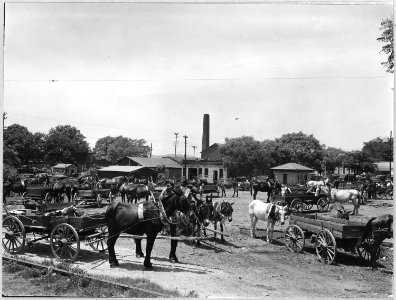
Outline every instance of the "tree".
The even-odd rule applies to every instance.
[[[373,159],[370,157],[363,151],[355,150],[357,151],[352,151],[348,152],[344,159],[344,166],[354,170],[354,174],[359,174],[363,172],[374,172],[375,168]]]
[[[33,134],[25,127],[18,124],[14,124],[9,126],[4,130],[3,141],[3,154],[8,163],[14,166],[19,166],[22,164],[28,164],[30,158],[31,152],[30,154],[33,137]]]
[[[85,138],[77,128],[69,125],[58,125],[57,127],[51,128],[48,134],[45,139],[44,145],[45,157],[46,161],[53,163],[61,162],[66,163],[70,163],[77,164],[82,163],[88,158],[89,148],[88,144],[85,139]]]
[[[370,157],[375,161],[393,161],[393,143],[390,142],[390,138],[384,138],[378,137],[376,138],[364,143],[362,150],[365,154],[366,155]]]
[[[94,149],[95,154],[95,158],[99,160],[101,159],[105,159],[111,163],[114,163],[123,157],[130,156],[147,157],[151,150],[150,146],[146,145],[146,141],[143,139],[132,139],[125,137],[121,136],[113,137],[107,136],[97,140]]]
[[[260,142],[255,140],[250,136],[244,136],[236,138],[225,138],[225,144],[221,146],[219,150],[221,154],[225,155],[224,160],[226,163],[230,173],[233,177],[238,176],[251,176],[254,169],[262,169],[266,163]]]
[[[382,52],[388,55],[388,58],[386,62],[382,62],[381,64],[385,67],[387,72],[392,73],[394,72],[394,61],[393,40],[393,20],[389,19],[388,19],[381,21],[381,27],[382,33],[380,37],[376,39],[381,42],[385,43],[385,44],[380,52]]]
[[[311,168],[316,169],[320,169],[323,158],[323,148],[318,140],[312,135],[307,135],[301,132],[296,133],[291,133],[285,134],[274,140],[277,144],[278,157],[279,161],[276,163],[281,164],[292,162],[298,163]]]
[[[348,154],[344,150],[337,148],[331,147],[327,147],[327,148],[323,150],[323,160],[326,161],[326,171],[334,172],[332,171],[334,171],[336,167],[343,166],[343,162],[344,162],[346,154]]]

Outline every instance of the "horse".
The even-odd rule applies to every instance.
[[[177,195],[173,195],[169,197],[157,202],[150,201],[139,203],[139,205],[134,205],[120,202],[114,203],[107,208],[105,215],[105,220],[108,226],[109,236],[107,243],[108,247],[110,268],[114,268],[120,265],[116,257],[114,247],[117,240],[121,232],[136,235],[141,235],[146,234],[147,238],[146,249],[146,255],[144,261],[144,265],[146,269],[152,269],[153,267],[150,261],[152,249],[157,235],[162,229],[164,225],[169,224],[170,228],[170,232],[172,237],[176,236],[176,229],[178,224],[188,225],[188,220],[186,216],[190,210],[190,204],[186,197]],[[171,240],[171,248],[169,256],[170,262],[179,262],[176,256],[177,240]],[[136,248],[135,252],[137,257],[144,257],[141,246],[141,239],[135,239]]]
[[[362,198],[361,194],[358,190],[354,189],[344,190],[336,190],[338,189],[331,188],[331,190],[323,188],[323,186],[319,186],[317,190],[324,192],[325,195],[329,198],[329,202],[332,202],[347,203],[351,201],[354,207],[352,215],[357,215],[358,213],[358,209],[360,205],[360,199]]]
[[[369,220],[366,225],[364,229],[363,233],[361,237],[357,242],[356,247],[361,247],[365,248],[370,255],[370,263],[373,270],[379,267],[378,266],[377,262],[380,255],[380,246],[384,239],[393,238],[393,215],[388,214],[377,217],[374,217]],[[370,243],[364,240],[369,237],[373,237],[373,242]]]
[[[330,185],[330,181],[329,178],[325,178],[327,179],[318,180],[320,181],[311,180],[306,183],[306,187],[308,190],[312,190],[315,187],[325,186],[329,186]]]
[[[352,212],[350,211],[346,211],[342,205],[340,203],[336,202],[330,206],[330,216],[334,218],[349,220],[349,214]]]
[[[216,201],[213,205],[213,213],[211,214],[210,221],[213,222],[214,226],[214,230],[217,230],[217,222],[220,222],[220,228],[221,232],[223,232],[223,226],[225,226],[225,223],[227,219],[230,223],[232,221],[233,207],[234,202],[230,203],[223,200],[221,201]],[[224,237],[222,233],[221,235],[221,240],[224,241]],[[214,238],[216,238],[216,233],[214,233]],[[206,232],[204,228],[204,232],[206,236]]]
[[[123,176],[118,176],[111,179],[107,179],[105,178],[98,180],[97,185],[96,183],[98,189],[106,188],[104,189],[109,188],[114,196],[117,195],[118,192],[120,187],[123,183],[127,182],[127,177]]]
[[[258,220],[267,221],[267,233],[266,237],[268,242],[272,242],[273,236],[274,226],[276,221],[280,221],[282,226],[285,222],[285,215],[287,211],[287,206],[282,206],[272,203],[265,203],[259,200],[252,200],[249,205],[249,213],[251,221],[251,237],[254,238],[256,237],[256,225]]]
[[[55,182],[52,188],[53,192],[54,198],[57,202],[63,202],[63,198],[65,194],[68,199],[68,202],[70,202],[75,191],[79,188],[79,184],[77,179],[68,178],[66,179],[62,179]]]
[[[15,179],[13,180],[7,181],[3,183],[3,199],[4,201],[5,196],[11,196],[11,192],[12,193],[20,195],[26,192],[26,188],[28,184],[28,180],[26,179]]]
[[[201,235],[201,229],[203,229],[205,237],[206,235],[205,227],[207,227],[210,223],[210,219],[213,213],[213,208],[212,203],[206,203],[202,201],[200,201],[196,203],[195,202],[191,203],[190,201],[191,209],[190,220],[191,230],[190,235],[200,237]],[[198,239],[197,241],[197,245],[200,245],[200,241]]]
[[[270,202],[270,198],[271,198],[274,188],[270,182],[271,181],[264,181],[266,182],[260,181],[255,181],[252,183],[253,195],[253,200],[256,200],[257,193],[260,191],[261,192],[267,192],[268,197],[267,198],[267,202]]]
[[[149,198],[149,197],[154,190],[154,186],[153,184],[149,182],[148,184],[132,183],[124,183],[119,187],[119,191],[121,195],[122,202],[125,202],[125,197],[127,197],[127,201],[129,204],[129,202],[133,203],[134,198],[135,200],[135,204],[141,199],[139,198],[145,197],[147,202]]]

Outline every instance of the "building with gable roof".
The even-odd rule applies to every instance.
[[[72,164],[58,163],[58,164],[52,167],[51,169],[53,174],[60,174],[68,176],[72,176],[78,173],[78,168]]]
[[[288,163],[286,164],[271,168],[275,179],[279,180],[279,182],[287,185],[304,184],[308,179],[309,174],[315,170],[296,163]]]

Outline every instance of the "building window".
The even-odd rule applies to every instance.
[[[207,177],[208,177],[208,168],[205,168],[204,172],[204,176]]]
[[[198,174],[201,175],[202,175],[202,168],[199,168],[198,170]]]
[[[219,172],[219,178],[223,178],[224,174],[223,176],[223,169],[220,169]]]

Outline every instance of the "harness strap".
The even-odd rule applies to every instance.
[[[138,208],[138,217],[139,221],[140,221],[144,220],[144,216],[143,214],[144,210],[143,207],[143,203],[139,203]]]

